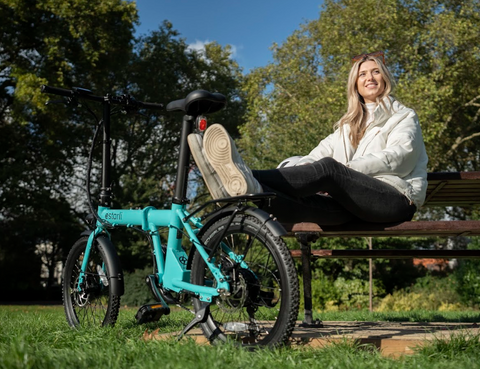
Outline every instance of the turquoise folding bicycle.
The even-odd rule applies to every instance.
[[[128,112],[143,109],[162,109],[164,105],[137,101],[128,95],[116,96],[97,96],[82,88],[65,89],[43,85],[42,92],[66,97],[66,103],[83,99],[101,103],[103,116],[98,123],[91,149],[87,174],[87,190],[91,212],[91,230],[85,232],[70,250],[64,267],[63,284],[63,302],[68,323],[73,327],[115,324],[120,309],[120,298],[124,293],[124,277],[119,258],[110,237],[110,232],[120,226],[140,228],[145,232],[152,249],[154,264],[153,273],[145,278],[158,303],[141,306],[136,315],[138,323],[156,321],[162,316],[170,313],[169,304],[179,304],[179,296],[190,295],[193,301],[194,316],[179,335],[181,337],[199,323],[207,339],[213,342],[232,340],[244,346],[280,345],[288,341],[297,319],[299,299],[297,274],[291,256],[281,236],[285,234],[283,227],[270,215],[261,209],[261,205],[276,195],[265,193],[211,200],[190,213],[185,209],[189,201],[186,197],[188,173],[191,156],[187,138],[190,133],[205,131],[207,121],[205,115],[221,110],[227,102],[223,95],[202,90],[193,91],[185,98],[171,102],[166,106],[166,111],[183,111],[184,115],[180,135],[180,143],[175,191],[170,209],[156,209],[150,206],[140,210],[111,208],[110,167],[110,122],[112,105],[119,105]],[[89,189],[93,146],[100,130],[103,130],[102,178],[98,209],[94,212]],[[166,229],[168,234],[166,245],[161,244],[160,229]],[[188,255],[181,244],[185,238],[192,244]],[[201,217],[195,216],[210,207],[214,209]]]

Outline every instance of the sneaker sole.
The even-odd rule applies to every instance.
[[[248,185],[243,173],[238,169],[232,157],[232,146],[230,136],[223,126],[215,124],[208,128],[204,136],[204,150],[210,164],[217,173],[227,192],[232,196],[243,195],[247,193]]]
[[[209,165],[202,153],[203,145],[203,138],[198,134],[193,133],[189,135],[187,139],[190,149],[192,155],[206,185],[213,199],[228,197],[228,195],[223,188],[223,186],[215,176],[213,172],[213,168]]]

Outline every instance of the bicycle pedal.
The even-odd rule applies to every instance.
[[[170,315],[170,307],[160,304],[146,304],[141,306],[135,316],[135,318],[138,324],[143,324],[145,323],[158,321],[163,315]]]

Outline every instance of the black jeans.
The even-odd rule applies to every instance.
[[[388,184],[364,174],[351,169],[331,158],[325,158],[311,164],[270,170],[254,170],[253,175],[261,184],[265,192],[275,192],[277,196],[264,210],[274,215],[281,223],[313,222],[323,225],[336,225],[345,223],[355,219],[359,219],[370,222],[383,223],[398,222],[411,220],[416,210],[416,206],[410,203],[407,197]],[[329,195],[317,195],[321,191]]]

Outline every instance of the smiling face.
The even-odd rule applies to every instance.
[[[358,92],[364,99],[366,103],[372,103],[376,102],[376,98],[384,92],[385,88],[385,82],[376,61],[369,60],[362,63],[359,67],[357,81],[357,88]]]

